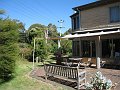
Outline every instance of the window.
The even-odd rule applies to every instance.
[[[79,45],[79,41],[73,41],[73,53],[72,51],[73,55],[74,56],[80,56],[80,50]]]
[[[74,30],[79,28],[80,27],[80,23],[79,16],[76,16],[72,18],[72,27]]]
[[[76,17],[73,18],[73,22],[74,26],[73,24],[74,27],[72,28],[76,29],[77,28],[76,25]]]
[[[82,40],[81,44],[82,42],[81,47],[82,45],[82,51],[83,55],[81,56],[86,57],[96,57],[96,52],[95,41],[92,41]]]
[[[81,27],[80,26],[79,20],[79,16],[77,16],[77,28]]]
[[[110,7],[110,20],[111,24],[113,22],[120,22],[120,6],[113,6],[115,7]]]

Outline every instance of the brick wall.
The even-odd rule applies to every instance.
[[[119,2],[116,3],[107,5],[94,8],[82,11],[81,12],[81,26],[82,28],[86,28],[95,27],[101,25],[105,25],[110,24],[109,8],[110,7],[118,5],[120,6],[120,2],[118,3]]]

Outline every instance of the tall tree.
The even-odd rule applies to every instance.
[[[49,37],[58,37],[57,27],[51,23],[47,25],[49,26],[48,27]]]
[[[41,57],[39,58],[43,61],[45,58],[46,56],[47,58],[47,51],[46,53],[47,49],[46,46],[47,48],[46,44],[47,45],[45,42],[45,30],[47,30],[47,27],[43,25],[39,24],[34,24],[30,26],[27,32],[28,33],[29,41],[32,45],[33,43],[34,38],[36,42],[35,45],[36,45],[35,48],[36,46],[35,51],[35,57]]]
[[[59,36],[58,32],[57,31],[57,27],[51,23],[49,23],[48,26],[48,36],[51,38],[55,38]],[[57,40],[49,40],[49,49],[50,53],[55,53],[58,48],[58,44],[57,46],[58,42]]]
[[[31,44],[32,40],[36,37],[40,38],[44,38],[45,36],[45,34],[44,33],[47,28],[46,26],[39,24],[34,24],[30,26],[27,32],[28,36],[28,39]]]

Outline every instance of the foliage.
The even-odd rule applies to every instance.
[[[29,44],[31,44],[33,48],[34,44],[33,46],[34,42],[34,38],[35,40],[35,57],[39,57],[42,61],[43,60],[47,57],[47,46],[45,45],[47,45],[45,41],[46,41],[45,38],[45,30],[48,28],[46,26],[39,24],[34,24],[30,26],[27,32],[28,36]]]
[[[15,62],[13,58],[13,57],[6,55],[0,55],[0,78],[4,80],[8,80],[11,76],[12,78],[12,74],[14,71]]]
[[[58,37],[57,27],[51,23],[48,25],[48,33],[49,37]]]
[[[58,47],[57,43],[52,40],[49,40],[48,43],[49,47],[47,49],[48,53],[55,53],[57,51]]]
[[[49,23],[47,27],[48,27],[48,37],[53,38],[55,38],[59,36],[58,32],[57,31],[57,27],[51,23]],[[58,48],[58,44],[57,46],[58,42],[58,40],[49,40],[48,42],[49,46],[48,51],[51,53],[55,53]]]
[[[110,79],[105,79],[107,78],[103,76],[101,72],[98,71],[98,73],[97,71],[94,77],[93,76],[90,84],[88,82],[86,85],[86,89],[89,90],[108,90],[112,87],[112,83]]]
[[[62,53],[64,54],[71,55],[72,51],[72,41],[70,40],[61,40],[61,45]],[[64,34],[65,35],[70,34],[72,31],[72,29],[68,29]]]
[[[34,24],[30,26],[27,32],[28,40],[29,43],[32,43],[34,38],[36,37],[39,38],[44,38],[45,37],[44,33],[46,29],[46,26],[39,24]]]
[[[62,53],[65,54],[69,54],[70,55],[72,51],[72,41],[68,40],[61,40],[61,45]]]
[[[32,48],[29,44],[25,43],[19,43],[20,51],[20,55],[23,57],[21,58],[30,59],[31,54],[32,50]]]
[[[36,46],[35,55],[36,57],[40,57],[38,58],[43,62],[47,57],[47,45],[44,39],[40,39],[42,40],[37,40],[36,42]]]
[[[34,38],[43,38],[45,42],[44,36],[45,38],[45,33],[44,35],[45,30],[49,29],[48,30],[48,37],[51,38],[56,38],[60,35],[59,34],[57,31],[57,27],[51,23],[49,24],[47,25],[49,26],[45,26],[40,24],[35,24],[31,25],[27,31],[27,35],[29,44],[31,44],[33,48],[33,40]],[[47,55],[49,53],[55,53],[57,51],[58,47],[58,40],[54,39],[49,40],[48,39],[47,44],[49,47],[46,48],[46,46],[44,45],[45,47],[41,46],[43,47],[41,48],[39,44],[40,44],[38,40],[39,39],[36,39],[36,45],[38,45],[34,47],[37,47],[35,51],[35,57],[38,57],[39,55],[40,58],[44,56],[41,56],[41,52],[42,54],[44,52],[44,54]],[[72,48],[72,42],[69,40],[61,40],[61,48],[63,52],[63,54],[68,54],[70,55],[72,51],[71,52]],[[64,35],[71,33],[71,29],[67,30],[69,31],[66,31]],[[45,54],[45,50],[46,52],[47,51],[47,54]],[[45,48],[46,50],[43,49],[42,48]],[[44,50],[44,51],[42,52],[42,50]]]
[[[13,75],[15,63],[15,60],[18,55],[18,49],[17,44],[19,35],[18,31],[19,33],[19,29],[21,29],[20,25],[18,24],[21,23],[14,20],[12,20],[8,18],[6,19],[1,19],[0,22],[0,79],[5,80],[9,79],[5,77],[11,77]]]

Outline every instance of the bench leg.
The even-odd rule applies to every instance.
[[[77,90],[79,90],[80,86],[80,81],[78,77],[77,86]]]
[[[46,72],[45,76],[45,80],[47,80],[47,76],[48,77]]]

